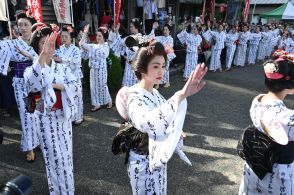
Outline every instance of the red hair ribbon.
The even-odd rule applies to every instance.
[[[279,73],[273,72],[275,73],[265,73],[265,74],[268,79],[272,79],[275,80],[280,79],[284,77],[285,76]]]

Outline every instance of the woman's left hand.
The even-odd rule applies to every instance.
[[[193,95],[197,93],[204,87],[205,83],[205,82],[202,81],[203,78],[207,72],[208,68],[206,67],[204,63],[200,64],[199,64],[195,70],[192,73],[185,85],[180,92],[180,94],[183,99]]]

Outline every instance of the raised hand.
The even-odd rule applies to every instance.
[[[84,28],[83,32],[84,30],[84,33],[88,33],[89,31],[89,24],[87,24]]]
[[[40,65],[43,67],[46,62],[49,66],[49,63],[51,63],[51,59],[55,51],[55,46],[57,35],[58,35],[57,32],[54,32],[52,33],[46,37],[45,42],[42,48],[41,47],[41,51],[39,59]]]
[[[115,30],[117,31],[117,33],[120,27],[120,23],[118,23],[117,25],[116,23]]]
[[[201,64],[200,63],[190,76],[188,80],[185,85],[180,92],[182,98],[186,98],[193,95],[197,93],[204,87],[205,83],[205,82],[202,81],[203,78],[207,72],[208,68],[207,67],[206,68],[204,63]]]
[[[158,22],[154,22],[152,28],[153,30],[154,28],[154,30],[158,28],[159,25]]]

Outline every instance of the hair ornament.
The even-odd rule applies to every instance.
[[[54,24],[50,24],[51,28],[52,28],[53,32],[59,32],[59,26],[58,25],[53,23]]]
[[[98,28],[105,34],[106,32],[107,34],[108,28],[106,26],[102,26]]]
[[[45,24],[43,23],[37,23],[33,25],[32,28],[36,27],[36,28],[33,33],[37,33],[37,37],[41,37],[42,33],[42,31],[41,33],[42,29],[46,28],[50,28]]]

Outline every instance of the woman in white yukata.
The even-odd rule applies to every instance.
[[[123,56],[125,59],[125,65],[122,86],[126,86],[128,87],[138,83],[138,81],[136,77],[132,68],[131,64],[136,53],[136,52],[137,51],[132,48],[127,47],[125,42],[127,38],[122,38],[120,34],[110,47],[113,51],[117,57]],[[144,36],[140,33],[141,25],[139,19],[135,18],[131,20],[130,27],[130,32],[132,37],[140,43],[141,42],[145,42],[149,39],[154,37],[154,30],[151,31],[150,35]],[[158,24],[153,23],[153,29],[157,28]],[[119,23],[116,27],[116,32],[118,32],[119,27],[120,29],[120,25]]]
[[[35,155],[33,149],[39,145],[39,142],[36,131],[37,131],[35,124],[36,124],[36,120],[33,113],[27,112],[25,105],[24,98],[27,96],[25,87],[24,86],[24,82],[23,73],[26,68],[32,65],[33,59],[37,57],[37,54],[31,46],[29,45],[32,33],[31,30],[32,25],[35,23],[35,20],[24,13],[20,13],[17,17],[17,23],[21,36],[17,39],[3,41],[0,43],[2,52],[4,52],[4,55],[1,55],[0,64],[0,74],[6,75],[9,68],[9,62],[12,66],[11,68],[14,74],[13,78],[13,82],[14,92],[20,116],[22,132],[21,143],[21,151],[26,151],[27,153],[26,158],[28,162],[33,162],[35,159]]]
[[[166,55],[164,47],[161,43],[154,43],[149,47],[140,48],[133,64],[136,75],[140,82],[133,86],[128,88],[127,115],[129,120],[140,132],[148,135],[147,147],[146,151],[140,151],[136,148],[131,149],[128,161],[128,173],[132,189],[134,195],[167,195],[167,162],[175,151],[179,154],[181,158],[191,165],[191,163],[181,149],[183,145],[182,130],[187,107],[187,102],[186,98],[199,92],[205,84],[202,80],[207,71],[207,69],[204,64],[199,65],[192,73],[189,79],[181,90],[175,93],[170,99],[166,100],[163,97],[153,86],[159,84],[164,74],[166,63]]]
[[[268,58],[267,53],[267,49],[269,49],[270,39],[271,33],[270,35],[269,28],[266,24],[264,27],[264,31],[262,32],[261,33],[261,40],[259,46],[257,59],[260,61],[263,61],[267,56]]]
[[[165,47],[166,52],[167,54],[167,58],[165,72],[163,78],[161,82],[161,84],[164,84],[164,88],[170,87],[169,73],[169,69],[170,63],[176,56],[173,49],[174,42],[173,44],[173,39],[170,35],[172,28],[172,27],[167,24],[165,24],[163,30],[163,35],[165,36],[156,36],[155,39],[158,42],[162,43]]]
[[[247,61],[248,65],[254,65],[256,61],[258,48],[260,40],[261,40],[261,36],[260,27],[258,26],[256,26],[255,31],[253,34],[252,32],[249,41],[249,43],[247,55]]]
[[[74,29],[70,26],[69,26],[62,28],[62,29],[60,33],[61,40],[63,44],[56,51],[53,57],[53,58],[56,62],[61,63],[69,67],[73,74],[76,78],[78,83],[78,96],[75,96],[74,98],[76,102],[77,108],[78,106],[77,112],[73,120],[74,124],[77,125],[81,124],[83,121],[83,105],[82,86],[82,82],[83,74],[81,68],[81,53],[79,48],[75,46],[72,42],[74,38]]]
[[[131,86],[137,83],[138,81],[136,77],[132,68],[131,64],[136,53],[135,51],[130,48],[126,47],[125,43],[125,39],[121,38],[120,34],[110,47],[118,57],[123,56],[124,56],[125,60],[125,65],[122,86]],[[142,37],[142,33],[139,33],[140,27],[140,23],[138,19],[132,19],[130,25],[130,31],[132,36],[137,37]],[[119,23],[116,28],[117,32],[120,27]]]
[[[112,101],[107,84],[107,62],[106,60],[109,55],[109,47],[107,41],[108,34],[106,29],[100,27],[97,32],[96,41],[97,39],[97,44],[89,44],[85,43],[85,39],[89,30],[89,25],[87,25],[84,30],[84,34],[82,39],[80,42],[80,46],[86,53],[86,58],[89,58],[90,75],[90,79],[91,101],[92,107],[91,111],[94,112],[100,110],[102,106],[107,105],[106,108],[111,109],[113,105]]]
[[[78,93],[77,79],[72,73],[70,68],[63,64],[55,62],[52,58],[55,51],[55,45],[57,34],[57,32],[52,33],[51,28],[47,25],[41,24],[36,27],[38,29],[32,34],[31,44],[39,54],[39,58],[35,60],[33,65],[25,70],[24,76],[26,89],[27,87],[29,93],[33,93],[37,105],[34,113],[38,120],[38,135],[45,163],[49,190],[50,195],[74,195],[73,159],[72,142],[72,125],[71,121],[74,117],[77,109],[74,98]]]
[[[287,195],[293,195],[294,191],[293,178],[294,142],[294,110],[287,108],[284,102],[285,96],[294,94],[294,66],[293,59],[289,60],[286,58],[281,57],[276,60],[271,60],[264,63],[265,84],[268,90],[267,94],[261,94],[254,98],[250,110],[251,119],[255,127],[260,131],[267,134],[272,137],[273,141],[279,144],[275,149],[272,156],[273,161],[272,172],[267,172],[263,178],[261,172],[254,172],[247,162],[244,164],[243,178],[239,190],[239,195],[252,195],[261,194],[266,195],[271,194],[276,195],[280,194]]]
[[[283,50],[286,51],[286,49],[288,46],[288,34],[287,33],[283,33],[281,37],[279,38],[278,43],[278,48],[279,50]]]
[[[294,53],[294,33],[288,40],[288,45],[287,43],[286,51],[289,53]]]
[[[224,48],[224,44],[226,39],[226,34],[223,30],[223,25],[219,24],[217,32],[213,31],[209,31],[212,37],[213,41],[211,51],[211,59],[209,69],[210,71],[215,72],[218,70],[222,73],[221,60],[220,58],[222,50]]]
[[[201,36],[199,35],[199,31],[196,25],[194,25],[192,29],[192,33],[189,33],[186,31],[187,25],[185,29],[177,35],[178,38],[181,43],[186,45],[187,46],[186,51],[186,58],[184,72],[183,77],[186,82],[192,73],[196,68],[198,64],[198,48],[201,44],[202,40]]]
[[[243,67],[245,66],[246,58],[247,46],[250,36],[251,33],[248,31],[248,27],[249,26],[245,25],[243,27],[243,33],[242,31],[239,35],[239,43],[240,43],[237,48],[234,60],[234,63],[236,66]]]
[[[231,69],[232,64],[234,56],[236,49],[236,42],[238,39],[239,35],[236,31],[236,27],[234,26],[233,25],[229,33],[227,34],[225,43],[227,47],[226,60],[226,71],[230,71]]]

